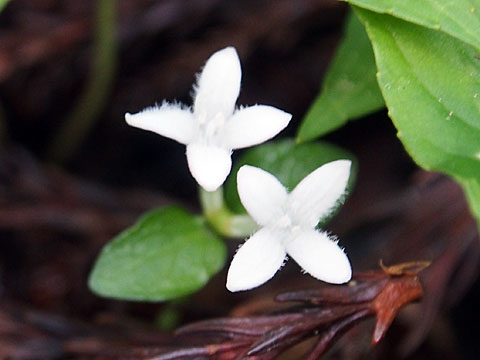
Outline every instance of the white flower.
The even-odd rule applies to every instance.
[[[329,215],[337,202],[342,198],[348,182],[351,164],[350,160],[338,160],[326,164],[317,169],[302,180],[291,193],[271,174],[261,169],[246,165],[242,166],[237,174],[238,192],[242,203],[248,212],[262,228],[248,239],[239,249],[233,259],[227,275],[227,289],[233,292],[251,289],[260,285],[272,278],[285,261],[287,254],[291,257],[307,272],[316,278],[331,283],[339,284],[349,281],[351,277],[351,267],[347,256],[338,245],[336,240],[326,233],[315,229],[320,219]]]
[[[270,106],[258,105],[242,108],[235,110],[235,104],[239,94],[241,78],[241,66],[236,50],[232,47],[228,47],[213,54],[206,63],[197,80],[197,84],[194,88],[195,92],[193,110],[174,104],[165,103],[159,107],[148,108],[134,115],[127,113],[125,119],[129,125],[154,132],[187,145],[186,155],[190,171],[198,183],[207,191],[214,191],[223,184],[231,169],[231,156],[232,150],[248,147],[264,142],[277,134],[288,125],[292,115]]]

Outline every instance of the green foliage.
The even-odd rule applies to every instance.
[[[466,197],[469,202],[471,211],[474,216],[478,219],[480,219],[480,179],[459,179],[456,181],[460,182],[463,187]]]
[[[415,0],[344,0],[353,5],[370,10],[377,13],[382,13],[392,15],[395,17],[433,29],[442,31],[468,44],[480,49],[480,2],[477,0]]]
[[[0,11],[4,10],[3,9],[7,4],[10,0],[0,0]]]
[[[120,234],[104,247],[98,259],[90,276],[89,285],[94,292],[102,296],[130,300],[160,301],[175,298],[192,293],[205,285],[209,278],[223,267],[226,255],[226,249],[223,241],[208,230],[201,218],[193,216],[179,207],[167,207],[149,212],[130,228]]]
[[[307,141],[323,135],[342,126],[348,121],[375,111],[384,107],[384,102],[375,77],[376,69],[372,48],[364,27],[353,13],[348,16],[343,39],[338,48],[326,75],[321,93],[314,101],[312,106],[303,121],[297,136],[298,141]]]
[[[348,0],[354,7],[366,29],[374,50],[380,88],[391,117],[398,131],[398,135],[408,152],[419,165],[428,170],[437,170],[453,176],[463,187],[475,216],[480,219],[480,64],[479,56],[480,42],[480,0],[431,0],[427,1],[405,0]],[[344,99],[343,109],[349,109],[357,104],[358,98],[350,97],[347,89],[342,96],[339,89],[326,86],[331,79],[341,78],[333,64],[327,76],[324,90],[308,115],[299,133],[299,138],[313,138],[339,126],[356,115],[346,113],[342,120],[331,112],[331,106],[323,99],[334,98]],[[341,48],[348,45],[363,44],[364,35],[360,30],[348,31],[355,20],[350,19],[344,40],[334,61],[349,61],[346,54],[342,55]],[[327,115],[320,125],[310,118],[314,113],[321,114],[323,105]],[[368,63],[371,55],[366,51],[361,53],[365,60],[359,61],[360,67]],[[372,86],[373,70],[364,80],[366,86]],[[315,115],[319,120],[321,115]]]
[[[418,164],[428,170],[438,170],[457,177],[468,178],[480,178],[480,70],[476,49],[444,33],[406,22],[388,15],[377,14],[363,9],[357,9],[366,27],[372,41],[378,68],[378,80],[392,119],[398,130],[398,135],[408,151]]]
[[[275,175],[285,187],[291,190],[307,175],[322,165],[329,162],[340,159],[351,159],[353,164],[349,182],[349,188],[353,187],[356,171],[356,161],[353,155],[347,151],[343,149],[325,142],[313,142],[297,144],[292,140],[282,140],[280,141],[270,142],[260,146],[247,150],[235,163],[230,176],[227,180],[225,187],[225,199],[230,209],[238,213],[246,213],[240,201],[237,190],[236,174],[239,168],[243,165],[247,164],[259,167]]]

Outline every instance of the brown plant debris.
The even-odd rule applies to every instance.
[[[174,338],[149,327],[142,326],[128,318],[115,316],[106,318],[94,324],[55,315],[6,302],[0,302],[0,359],[7,359],[127,359],[134,360],[215,359],[219,360],[236,359],[273,359],[286,350],[308,338],[318,338],[305,359],[310,360],[319,358],[349,329],[362,320],[375,316],[376,324],[372,340],[374,345],[381,340],[400,309],[407,304],[419,299],[424,292],[416,274],[409,272],[402,274],[393,274],[383,270],[355,274],[353,280],[344,285],[325,285],[315,289],[287,292],[276,296],[276,302],[297,302],[281,310],[257,315],[212,319],[190,324],[178,329]],[[398,270],[403,265],[395,265]]]
[[[194,359],[272,359],[290,347],[310,337],[318,337],[317,342],[308,355],[307,360],[317,359],[327,351],[343,333],[362,320],[375,316],[376,322],[371,343],[377,344],[385,335],[394,318],[402,307],[420,298],[424,292],[416,273],[425,267],[425,263],[408,263],[387,267],[383,266],[383,270],[359,273],[346,285],[327,285],[317,289],[284,293],[277,296],[276,300],[280,302],[297,302],[301,305],[292,306],[278,312],[258,316],[231,318],[221,318],[203,321],[182,327],[176,331],[177,340],[204,339],[203,345],[181,347],[163,354],[148,358],[152,360]]]

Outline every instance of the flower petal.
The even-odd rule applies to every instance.
[[[317,169],[302,180],[290,194],[289,201],[290,211],[296,222],[309,227],[315,227],[320,219],[328,215],[345,192],[350,173],[351,160],[338,160],[326,164]]]
[[[207,191],[214,191],[223,184],[231,169],[231,156],[230,151],[221,148],[203,145],[194,143],[187,146],[187,155],[188,165],[191,173],[198,183],[201,186]]]
[[[237,187],[241,202],[247,211],[258,224],[265,226],[284,215],[284,206],[287,199],[287,193],[284,187],[275,176],[259,168],[247,165],[243,165],[239,170],[237,174]]]
[[[317,279],[327,282],[337,284],[348,282],[351,278],[352,271],[350,263],[347,256],[339,246],[336,241],[332,240],[325,232],[320,232],[313,230],[306,230],[300,232],[286,241],[286,249],[288,254],[307,272]]]
[[[174,105],[166,103],[159,107],[153,107],[147,108],[142,111],[135,114],[125,113],[125,121],[131,126],[150,131],[172,139],[184,144],[190,143],[195,135],[197,130],[197,125],[190,110],[183,109],[178,105]]]
[[[232,149],[236,149],[248,147],[262,143],[272,138],[287,126],[292,116],[292,115],[276,108],[271,106],[261,105],[256,105],[237,110],[231,118],[227,122],[224,127],[223,136],[225,146]]]
[[[280,238],[281,233],[275,232],[268,228],[262,228],[244,243],[239,249],[232,260],[227,276],[227,282],[226,286],[228,290],[233,292],[251,289],[260,285],[272,278],[277,271],[282,265],[286,254]]]
[[[197,118],[209,120],[213,119],[220,113],[225,119],[233,113],[236,101],[239,95],[241,78],[241,67],[239,57],[234,47],[228,47],[213,54],[207,61],[201,73],[199,74],[197,84],[195,88],[196,92],[194,102],[194,112]]]

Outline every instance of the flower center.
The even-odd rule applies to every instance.
[[[282,229],[290,228],[292,226],[292,222],[290,217],[288,214],[284,214],[284,215],[277,219],[274,225],[276,227]]]
[[[219,112],[212,118],[207,118],[206,113],[201,114],[196,118],[200,126],[199,130],[200,138],[199,140],[206,145],[219,145],[220,135],[221,130],[225,124],[226,120],[225,115]]]
[[[279,230],[284,230],[295,234],[300,231],[301,231],[302,227],[301,223],[298,220],[295,212],[296,208],[294,207],[299,205],[295,203],[290,203],[288,202],[282,206],[279,210],[279,216],[275,219],[271,225],[275,228]]]

